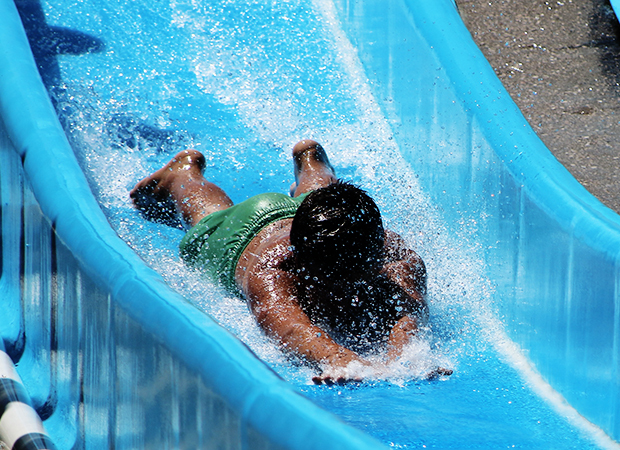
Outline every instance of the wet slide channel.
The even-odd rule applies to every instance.
[[[45,119],[30,121],[29,114],[50,114],[34,97],[35,86],[16,69],[2,81],[3,155],[2,191],[3,207],[3,252],[2,285],[11,318],[0,331],[47,429],[59,448],[144,447],[155,444],[177,448],[375,448],[618,448],[620,310],[617,289],[618,218],[582,189],[552,157],[528,126],[472,42],[451,1],[290,1],[44,2],[17,0],[31,46],[64,134]],[[292,179],[290,147],[303,137],[322,141],[340,177],[358,182],[376,198],[388,226],[401,234],[427,263],[432,329],[408,347],[402,359],[357,385],[313,386],[311,368],[293,363],[259,331],[245,304],[185,267],[178,257],[178,243],[185,231],[145,221],[130,205],[128,193],[136,181],[163,165],[180,149],[194,147],[207,155],[206,175],[226,190],[235,202],[264,191],[287,192]],[[451,377],[428,382],[423,375],[437,363],[455,369]],[[47,146],[59,147],[57,164],[46,160]],[[31,101],[45,111],[19,111]],[[62,183],[63,191],[46,189],[46,183]],[[78,165],[62,154],[71,147]],[[97,204],[83,188],[88,183]]]

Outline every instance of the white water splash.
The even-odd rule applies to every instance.
[[[340,175],[358,182],[376,198],[389,227],[400,233],[424,258],[429,272],[429,299],[437,328],[445,338],[426,337],[411,343],[398,361],[369,374],[374,379],[387,379],[400,383],[408,378],[422,377],[439,365],[449,367],[457,366],[464,336],[478,333],[476,322],[477,311],[488,307],[490,290],[482,276],[481,259],[463,238],[448,234],[440,213],[420,188],[414,169],[402,158],[391,129],[373,95],[357,55],[337,21],[333,2],[316,0],[311,3],[293,1],[276,3],[264,1],[203,3],[186,0],[173,0],[168,6],[159,5],[150,12],[168,30],[160,35],[171,36],[171,42],[158,41],[145,30],[138,47],[143,49],[133,69],[140,81],[134,89],[114,87],[114,77],[106,77],[108,87],[81,80],[67,80],[68,106],[80,105],[70,113],[80,160],[100,202],[117,233],[172,286],[248,344],[256,354],[289,379],[310,380],[311,369],[290,365],[274,343],[263,335],[242,300],[233,297],[188,268],[179,260],[177,245],[184,232],[144,221],[133,208],[127,193],[138,180],[163,165],[178,148],[157,146],[136,123],[143,122],[160,132],[178,126],[175,137],[188,146],[199,148],[207,156],[207,173],[239,200],[265,190],[285,192],[292,179],[289,150],[298,139],[311,138],[322,141]],[[129,138],[109,128],[120,117],[133,127]],[[123,48],[114,47],[109,57],[124,61]],[[156,79],[158,94],[146,93]],[[143,90],[150,100],[147,104],[139,103]],[[158,60],[162,53],[179,55]],[[465,340],[482,346],[478,339]],[[131,16],[131,4],[125,13]]]

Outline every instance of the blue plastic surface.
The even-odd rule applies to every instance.
[[[129,128],[134,135],[110,142],[132,158],[147,172],[167,159],[168,148],[140,151],[143,137],[172,145],[203,144],[217,154],[208,167],[237,198],[278,185],[285,190],[278,138],[292,141],[298,133],[311,133],[332,145],[339,173],[367,182],[393,227],[420,246],[431,273],[431,299],[440,339],[457,371],[450,380],[435,383],[382,381],[362,387],[316,388],[299,381],[304,376],[287,367],[277,369],[293,382],[286,385],[210,318],[168,288],[111,230],[108,220],[119,229],[134,218],[100,192],[96,193],[108,216],[98,208],[42,88],[11,2],[0,2],[0,109],[10,140],[21,156],[35,195],[55,234],[41,221],[34,199],[20,192],[19,161],[6,152],[12,145],[2,140],[3,164],[12,168],[10,175],[2,174],[3,226],[3,271],[0,286],[11,304],[9,325],[0,329],[8,348],[21,358],[19,368],[56,441],[67,447],[137,447],[163,442],[165,447],[190,447],[209,442],[213,447],[368,448],[379,445],[290,391],[294,389],[381,441],[395,447],[484,448],[506,446],[529,448],[577,448],[614,447],[612,440],[564,404],[561,395],[581,414],[618,441],[620,402],[620,306],[617,293],[618,217],[588,194],[551,155],[529,127],[470,38],[451,1],[314,2],[311,6],[250,2],[148,4],[126,3],[120,8],[82,3],[64,11],[47,4],[47,15],[54,25],[92,32],[108,46],[103,53],[59,58],[66,93],[55,98],[83,168],[99,155],[82,149],[86,136],[94,147],[107,145],[105,125]],[[323,25],[329,37],[308,50],[305,38]],[[146,228],[158,244],[169,237],[157,228]],[[236,145],[246,150],[232,159],[224,148]],[[117,107],[119,98],[125,103],[102,119],[94,113]],[[351,80],[348,90],[339,90],[339,79]],[[97,174],[85,173],[97,192]],[[209,59],[216,55],[229,60],[220,65]],[[26,278],[22,289],[15,285],[21,272]],[[118,115],[133,114],[148,125]],[[506,331],[530,360],[504,336]],[[183,71],[184,64],[198,66],[194,72]],[[268,55],[265,68],[257,55]],[[280,40],[260,40],[271,33]],[[75,408],[81,395],[84,409]],[[127,183],[116,194],[127,193]]]
[[[13,1],[0,1],[1,32],[0,45],[0,114],[6,130],[2,132],[2,168],[12,168],[7,189],[3,172],[2,208],[3,242],[3,276],[3,282],[10,283],[14,267],[20,268],[22,279],[6,289],[19,291],[23,317],[20,331],[2,325],[1,331],[8,348],[18,348],[20,338],[25,341],[23,352],[12,352],[28,390],[59,448],[162,447],[263,448],[267,446],[287,448],[377,448],[379,444],[325,413],[294,392],[232,336],[164,284],[163,280],[140,260],[114,233],[93,197],[64,134],[40,79]],[[43,214],[42,216],[28,186],[22,187],[19,156]],[[268,415],[251,414],[263,397],[269,397]],[[19,241],[8,240],[21,230]],[[18,312],[21,305],[6,303]]]
[[[620,18],[620,2],[617,0],[610,0],[611,5],[616,15],[616,16]]]
[[[427,2],[406,1],[382,14],[379,5],[372,9],[362,3],[342,4],[351,20],[347,30],[357,44],[378,98],[386,99],[382,108],[394,124],[399,144],[434,200],[442,205],[445,216],[456,228],[467,228],[484,253],[486,272],[495,285],[495,305],[509,335],[523,348],[535,369],[584,416],[600,426],[618,441],[620,434],[618,417],[620,368],[618,356],[620,315],[617,287],[619,228],[618,216],[595,199],[557,162],[529,127],[477,48],[468,44],[471,38],[454,9]],[[425,39],[413,42],[404,33],[384,42],[399,22],[406,28],[419,30]],[[397,59],[392,55],[420,53],[419,46],[430,46],[434,54],[426,59],[409,57]],[[423,105],[409,102],[412,91],[424,89]],[[430,158],[426,149],[433,149]]]

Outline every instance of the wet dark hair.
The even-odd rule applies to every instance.
[[[383,257],[384,237],[384,230],[379,209],[373,199],[364,191],[351,183],[339,181],[326,187],[318,189],[310,193],[298,208],[291,227],[290,237],[294,253],[301,266],[313,271],[337,274],[361,272],[370,267],[376,267]]]

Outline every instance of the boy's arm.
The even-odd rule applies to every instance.
[[[390,333],[388,343],[388,360],[392,361],[398,358],[402,353],[404,346],[409,343],[410,339],[419,332],[419,327],[428,321],[428,307],[424,295],[426,291],[426,270],[422,259],[412,250],[408,248],[404,240],[398,234],[386,229],[385,236],[385,261],[382,273],[402,290],[400,296],[397,300],[399,309],[397,320]]]
[[[427,277],[424,262],[413,250],[409,249],[403,239],[396,233],[386,230],[385,245],[386,260],[383,270],[383,274],[399,286],[407,296],[401,300],[402,310],[402,315],[391,329],[388,342],[388,360],[393,361],[400,357],[404,348],[419,331],[419,327],[428,321],[428,306],[425,299]],[[431,378],[443,375],[451,375],[453,370],[438,367],[427,375]]]
[[[314,377],[313,381],[318,384],[324,382],[328,384],[354,380],[359,382],[362,378],[360,374],[351,374],[347,368],[350,363],[355,361],[366,367],[367,362],[354,352],[347,349],[334,342],[325,331],[313,324],[297,302],[297,278],[289,272],[273,267],[267,267],[250,274],[244,290],[251,309],[259,325],[267,335],[277,340],[286,350],[291,351],[309,361],[318,365],[322,370],[321,375]]]
[[[401,299],[402,313],[403,316],[407,315],[417,319],[416,322],[425,323],[428,319],[428,307],[425,299],[427,278],[426,269],[423,260],[413,250],[409,249],[403,239],[397,234],[386,229],[385,236],[385,262],[381,273],[401,288],[406,295]]]

